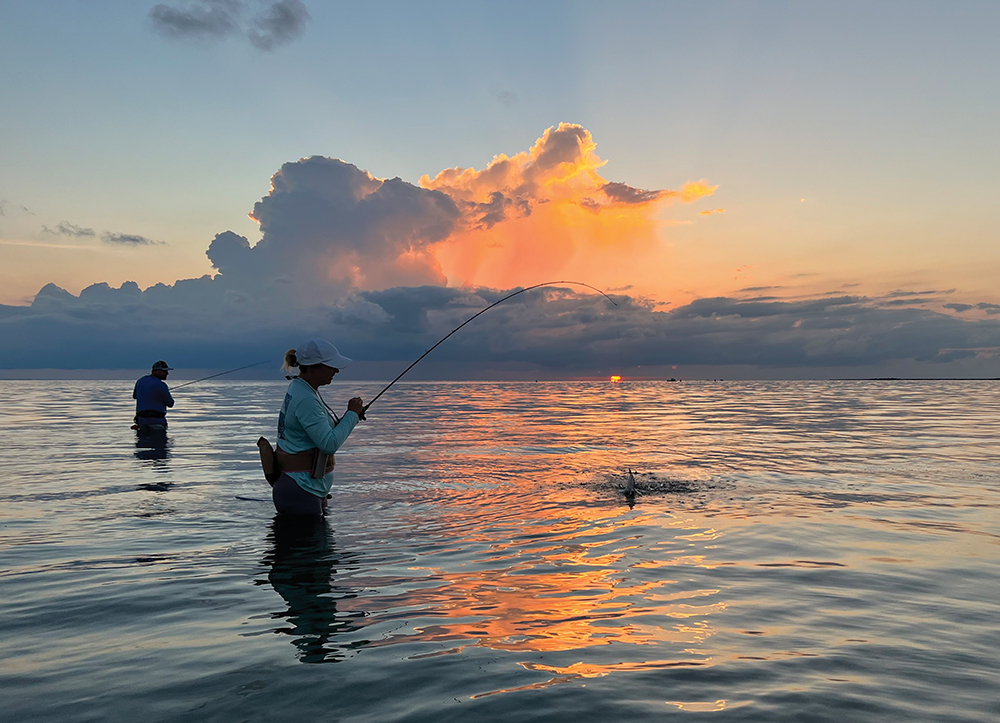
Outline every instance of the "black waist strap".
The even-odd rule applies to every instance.
[[[165,418],[165,413],[160,411],[152,410],[141,410],[143,411],[138,411],[136,416],[141,417]]]

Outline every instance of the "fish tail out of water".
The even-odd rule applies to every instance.
[[[629,468],[628,473],[628,480],[625,487],[624,494],[628,496],[632,496],[635,494],[636,486],[636,481],[634,477],[633,471]]]

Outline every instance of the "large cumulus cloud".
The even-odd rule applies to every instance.
[[[634,256],[660,250],[655,213],[672,202],[691,203],[714,192],[716,187],[704,182],[688,182],[679,190],[644,190],[603,178],[598,171],[606,163],[596,155],[594,139],[584,127],[566,123],[548,129],[529,150],[510,157],[499,155],[483,170],[453,168],[421,179],[419,187],[398,178],[383,180],[343,160],[316,156],[285,164],[271,179],[271,192],[254,206],[251,216],[260,223],[261,239],[255,244],[230,232],[219,233],[207,253],[228,288],[281,294],[283,289],[325,300],[351,289],[376,289],[394,286],[436,284],[495,286],[538,283],[560,273],[584,276],[604,286],[634,265]]]
[[[230,232],[218,235],[206,252],[229,286],[243,290],[282,287],[317,301],[342,295],[348,288],[381,288],[397,285],[441,284],[446,280],[429,246],[449,236],[460,214],[453,200],[442,192],[419,188],[400,179],[380,180],[344,161],[317,156],[285,164],[272,178],[271,192],[254,206],[251,216],[260,224],[262,239],[251,248],[248,240]]]

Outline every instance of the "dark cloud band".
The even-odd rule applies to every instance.
[[[725,297],[701,299],[667,312],[656,311],[651,304],[618,294],[616,308],[601,297],[558,288],[530,291],[477,320],[435,353],[439,361],[475,365],[482,373],[514,363],[569,376],[614,367],[682,365],[749,366],[776,368],[868,368],[903,361],[940,365],[971,360],[996,368],[1000,354],[1000,321],[989,318],[973,320],[915,307],[900,309],[863,296],[835,296],[793,301],[742,300]],[[275,304],[275,292],[254,294],[231,287],[222,275],[153,286],[143,292],[133,282],[116,289],[97,283],[75,296],[50,284],[40,291],[31,307],[0,307],[0,333],[6,341],[0,353],[0,367],[33,367],[32,351],[43,337],[75,340],[75,367],[137,365],[166,345],[179,364],[202,367],[237,363],[240,354],[275,355],[301,337],[319,334],[333,339],[360,359],[371,361],[404,361],[416,356],[453,327],[508,292],[500,290],[454,288],[430,285],[347,293],[327,303]],[[159,321],[154,329],[145,322],[153,313]],[[982,303],[987,313],[1000,306]]]

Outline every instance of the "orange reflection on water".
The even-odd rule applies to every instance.
[[[679,660],[675,661],[657,660],[655,661],[629,662],[601,665],[578,663],[563,667],[553,666],[536,663],[520,663],[521,667],[532,671],[554,673],[555,675],[547,680],[522,686],[495,690],[471,696],[472,700],[502,693],[543,689],[559,684],[575,680],[601,677],[620,672],[635,672],[659,669],[706,665],[705,661],[693,660]]]
[[[727,702],[724,698],[713,702],[706,701],[704,702],[692,702],[666,701],[666,704],[674,706],[680,710],[691,712],[715,712],[725,710],[727,706]]]
[[[670,643],[679,650],[692,650],[715,632],[705,620],[725,608],[725,604],[704,599],[718,594],[718,590],[666,591],[677,582],[666,574],[651,574],[643,564],[629,563],[628,552],[637,550],[636,538],[622,538],[622,507],[533,506],[530,496],[505,500],[502,517],[488,494],[463,509],[454,509],[439,522],[446,529],[465,532],[449,549],[479,551],[463,564],[410,567],[427,575],[404,592],[342,602],[372,611],[372,606],[387,610],[409,609],[419,625],[371,644],[377,646],[410,642],[462,641],[466,645],[509,651],[554,652],[620,643],[643,645]],[[628,521],[633,525],[660,525],[663,521],[632,513]],[[599,665],[586,668],[586,676],[605,668]],[[517,527],[497,529],[514,518]],[[574,668],[565,674],[584,675],[583,668]],[[677,521],[683,531],[689,531],[690,523]],[[682,564],[691,564],[687,556],[681,556]]]

